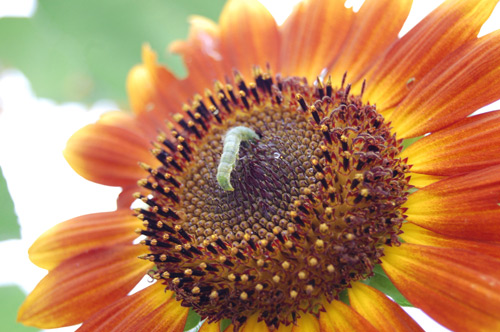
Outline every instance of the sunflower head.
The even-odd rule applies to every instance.
[[[255,77],[248,85],[238,72],[232,82],[225,85],[217,82],[213,91],[207,91],[204,99],[197,95],[184,108],[184,114],[177,114],[171,131],[160,134],[152,150],[160,165],[155,168],[142,164],[149,175],[138,183],[149,192],[135,195],[147,205],[135,211],[145,227],[137,231],[148,238],[141,242],[149,247],[150,253],[141,257],[156,263],[150,274],[176,293],[177,299],[211,321],[229,318],[237,327],[256,314],[270,326],[294,323],[304,313],[319,313],[325,301],[330,302],[355,281],[370,277],[374,266],[379,262],[385,245],[399,245],[398,234],[404,218],[402,205],[406,200],[409,187],[407,175],[409,167],[398,156],[403,148],[374,106],[362,102],[361,95],[350,95],[350,85],[334,88],[330,78],[323,82],[319,77],[313,86],[305,78],[273,76],[254,67]]]
[[[218,332],[225,318],[232,322],[227,331],[386,331],[422,331],[398,304],[413,304],[450,329],[469,331],[500,329],[500,208],[497,201],[500,196],[500,111],[470,116],[475,110],[500,98],[500,31],[477,38],[479,30],[498,0],[447,0],[403,37],[397,36],[411,7],[411,0],[366,0],[357,14],[346,8],[343,0],[305,0],[298,5],[283,25],[278,26],[267,10],[255,0],[229,0],[218,24],[195,16],[188,40],[174,43],[170,49],[182,55],[190,75],[182,80],[156,62],[156,56],[147,46],[143,50],[144,64],[133,67],[127,83],[134,115],[114,112],[77,132],[68,142],[65,155],[74,169],[91,181],[123,188],[117,211],[80,217],[63,223],[41,237],[30,250],[31,260],[50,271],[20,309],[20,320],[43,328],[83,323],[80,331],[183,331],[190,308],[202,317],[202,331]],[[154,284],[131,295],[131,290],[147,274],[155,280]],[[403,139],[411,139],[413,143],[403,150]]]

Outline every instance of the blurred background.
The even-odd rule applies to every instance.
[[[147,41],[158,53],[160,62],[166,63],[179,77],[187,75],[180,58],[167,52],[167,45],[174,40],[186,38],[188,30],[188,17],[193,14],[205,16],[217,21],[225,0],[143,0],[37,0],[0,0],[0,252],[2,265],[0,275],[0,332],[39,331],[16,323],[17,310],[27,293],[31,291],[47,272],[32,265],[27,256],[28,248],[39,235],[57,223],[83,214],[115,210],[119,188],[101,186],[85,180],[72,171],[62,156],[62,151],[68,138],[78,129],[89,123],[95,122],[102,113],[115,109],[130,110],[124,85],[129,68],[140,62],[141,45]],[[443,1],[415,0],[410,16],[402,30],[401,36]],[[267,6],[278,22],[282,23],[298,0],[260,0]],[[418,309],[408,308],[409,313],[428,331],[448,331],[431,320]],[[500,11],[498,7],[480,32],[481,36],[500,27]],[[359,9],[363,0],[347,1],[346,6]],[[73,331],[78,327],[69,327],[50,331]],[[487,107],[482,111],[500,108],[499,103]]]

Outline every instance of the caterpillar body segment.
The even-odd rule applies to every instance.
[[[231,129],[227,132],[224,139],[223,150],[220,160],[217,172],[217,181],[223,190],[228,191],[235,191],[230,182],[230,175],[235,165],[239,152],[241,142],[246,141],[259,139],[259,137],[254,130],[243,126],[239,126]]]

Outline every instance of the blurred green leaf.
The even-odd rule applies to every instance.
[[[147,41],[158,52],[160,60],[168,65],[178,74],[185,74],[180,58],[171,54],[167,54],[166,47],[173,40],[186,38],[188,30],[187,17],[194,14],[205,16],[217,20],[225,0],[203,0],[106,0],[40,0],[35,15],[31,18],[0,18],[0,67],[15,67],[21,70],[29,79],[37,95],[60,101],[79,101],[89,103],[102,98],[112,99],[122,104],[126,103],[125,81],[129,69],[141,61],[141,45]]]
[[[0,297],[3,301],[0,301],[0,331],[19,332],[32,332],[39,331],[38,329],[31,327],[27,327],[21,324],[16,322],[17,312],[19,307],[24,300],[26,296],[21,289],[17,286],[5,286],[0,288]]]
[[[364,283],[373,287],[384,293],[389,296],[397,303],[402,306],[406,306],[413,307],[413,306],[398,290],[387,276],[379,264],[374,269],[374,276],[368,279],[363,281]]]
[[[185,332],[194,328],[198,325],[201,320],[201,317],[191,308],[189,311],[188,315],[184,329]]]
[[[403,144],[403,150],[407,148],[414,143],[419,140],[425,136],[418,136],[420,137],[408,138],[410,139],[405,139],[402,144]]]
[[[15,239],[20,239],[20,227],[17,221],[17,217],[14,210],[14,205],[12,200],[8,191],[7,185],[2,172],[0,167],[0,240]]]
[[[227,319],[223,319],[221,322],[220,329],[221,332],[225,330],[231,323],[231,320]]]

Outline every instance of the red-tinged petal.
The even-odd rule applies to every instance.
[[[310,81],[315,79],[337,56],[350,30],[354,16],[352,10],[344,7],[344,0],[321,0],[317,1],[305,0],[297,5],[292,13],[284,23],[280,30],[282,38],[282,44],[280,57],[281,67],[280,72],[286,76],[294,76],[307,77]]]
[[[131,321],[129,326],[123,325],[128,327],[130,332],[162,332],[166,331],[171,332],[182,332],[184,329],[189,311],[190,308],[182,307],[180,303],[172,299],[163,304],[147,315],[142,317],[140,320]],[[121,331],[128,331],[123,329],[117,329],[116,332]],[[162,293],[162,295],[168,295],[163,293]]]
[[[414,173],[410,173],[411,178],[410,179],[410,184],[416,187],[417,188],[421,188],[427,186],[436,182],[444,178],[443,176],[435,176],[424,174]]]
[[[405,242],[410,243],[435,247],[456,248],[466,249],[472,251],[488,255],[493,257],[500,258],[500,243],[492,243],[466,240],[453,238],[439,234],[423,228],[410,222],[403,224],[401,230],[404,232],[400,236]]]
[[[412,4],[412,0],[369,0],[364,3],[356,15],[349,34],[344,43],[344,47],[339,51],[339,55],[330,70],[333,82],[341,82],[342,77],[347,71],[347,80],[350,82],[359,78],[373,61],[377,58],[381,56],[388,46],[398,39],[398,35],[409,13]]]
[[[190,30],[188,40],[176,41],[169,45],[169,51],[181,55],[188,70],[189,75],[186,80],[186,86],[192,86],[196,92],[202,92],[207,88],[211,87],[215,79],[224,81],[225,76],[232,72],[231,66],[223,60],[220,45],[220,36],[219,27],[212,21],[206,18],[198,16],[192,16],[189,21],[190,23]]]
[[[123,245],[117,245],[110,248],[99,248],[69,259],[64,262],[49,273],[28,296],[18,312],[18,320],[24,324],[41,328],[52,328],[77,324],[82,322],[99,310],[127,295],[130,290],[138,283],[148,270],[152,268],[152,263],[142,261],[136,257],[144,253],[148,249],[143,246]]]
[[[424,76],[449,54],[468,41],[475,39],[482,25],[490,15],[498,0],[480,0],[476,1],[462,0],[448,0],[426,17],[414,28],[389,48],[386,54],[373,64],[372,68],[366,75],[368,85],[363,98],[377,104],[378,111],[382,111],[395,106],[408,94],[410,85],[416,87]]]
[[[399,305],[392,301],[383,293],[363,283],[357,282],[348,291],[350,303],[351,307],[355,310],[371,323],[376,328],[380,331],[392,331],[397,332],[410,331],[414,332],[419,331],[423,332],[423,330]]]
[[[280,38],[275,20],[263,5],[258,0],[229,0],[222,11],[220,18],[220,30],[222,54],[224,61],[228,61],[231,66],[238,69],[245,77],[252,78],[252,67],[257,65],[264,69],[269,65],[272,70],[278,71],[278,62],[280,42]]]
[[[420,226],[448,236],[472,240],[491,241],[500,241],[500,208],[498,204],[500,195],[500,166],[494,166],[464,175],[445,179],[423,188],[411,194],[405,204],[408,220]]]
[[[500,164],[500,127],[498,124],[500,121],[500,111],[486,113],[464,119],[452,126],[436,132],[419,140],[402,152],[401,158],[408,158],[408,163],[413,165],[411,171],[413,172],[443,176],[446,175],[450,176],[473,171],[483,168],[495,165]]]
[[[161,114],[168,117],[168,116],[181,110],[181,105],[196,92],[193,86],[186,84],[176,78],[173,73],[163,66],[158,64],[157,55],[147,44],[142,49],[142,56],[143,62],[150,74],[160,99],[162,103],[158,107]]]
[[[208,321],[205,321],[200,328],[198,332],[220,332],[220,321],[217,321],[212,323],[208,323]]]
[[[443,60],[435,69],[428,73],[408,95],[406,99],[397,107],[389,118],[397,133],[399,138],[406,138],[419,136],[429,132],[434,132],[464,118],[479,108],[497,100],[500,96],[500,30],[468,43]]]
[[[142,54],[143,64],[135,66],[129,73],[127,80],[127,90],[132,108],[136,114],[142,115],[142,121],[145,121],[152,129],[163,129],[163,124],[165,120],[173,121],[173,114],[180,112],[182,103],[194,94],[194,90],[192,86],[188,84],[184,84],[170,71],[157,63],[157,55],[147,44],[142,47]]]
[[[138,192],[141,193],[146,196],[150,193],[149,190],[146,189],[137,185],[132,185],[127,187],[122,188],[122,191],[119,195],[117,201],[117,205],[118,209],[128,209],[132,206],[131,205],[136,199],[133,195]],[[146,175],[146,173],[143,174]]]
[[[123,120],[112,123],[103,123],[99,122],[86,126],[75,133],[68,141],[64,152],[64,156],[73,169],[79,174],[90,181],[112,186],[129,186],[135,183],[145,175],[144,171],[137,165],[139,161],[153,164],[158,163],[149,151],[150,145],[142,130],[133,122],[133,118],[124,113],[116,112],[114,117]]]
[[[92,332],[131,331],[140,331],[130,329],[137,321],[144,322],[145,317],[158,308],[166,303],[171,301],[176,302],[172,297],[174,292],[169,291],[165,292],[165,287],[160,283],[156,283],[132,295],[123,297],[97,312],[84,322],[77,332],[92,331]],[[157,323],[160,324],[159,320]]]
[[[333,332],[356,331],[364,331],[368,332],[373,331],[373,332],[377,331],[373,325],[372,325],[364,318],[350,307],[339,301],[334,300],[330,303],[324,303],[324,305],[326,312],[321,312],[319,319],[321,332]]]
[[[130,210],[119,210],[117,211],[85,215],[60,223],[47,231],[38,238],[29,250],[29,255],[32,262],[41,267],[50,270],[54,268],[66,259],[72,257],[99,247],[110,247],[119,244],[131,243],[138,236],[133,231],[141,225],[137,218],[133,216]]]
[[[385,255],[382,259],[382,266],[393,283],[410,302],[424,311],[438,322],[453,330],[468,331],[495,331],[500,329],[500,260],[463,249],[447,248],[438,248],[405,243],[398,247],[385,248]]]

